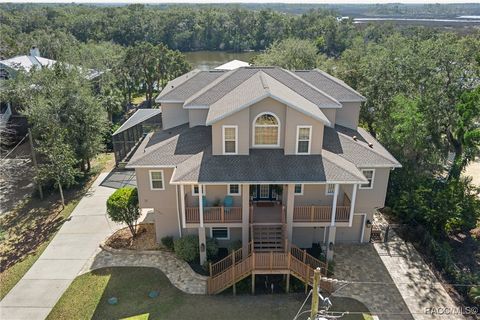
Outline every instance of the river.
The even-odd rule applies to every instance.
[[[195,68],[203,70],[207,70],[212,69],[216,67],[232,60],[239,60],[249,62],[253,57],[260,52],[241,52],[237,53],[233,52],[215,51],[196,51],[194,52],[184,52],[188,62]]]

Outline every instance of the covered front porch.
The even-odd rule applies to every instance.
[[[201,251],[206,240],[205,228],[242,228],[242,246],[247,247],[252,238],[251,226],[282,226],[284,240],[293,241],[293,227],[332,227],[333,232],[328,232],[327,243],[335,242],[335,227],[351,227],[353,217],[358,184],[310,184],[234,184],[214,185],[202,184],[194,186],[190,185],[180,185],[180,203],[181,219],[183,228],[198,228],[199,239]],[[201,258],[206,259],[206,252],[201,252]]]

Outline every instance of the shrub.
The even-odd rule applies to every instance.
[[[217,240],[212,238],[207,238],[206,241],[207,258],[210,260],[213,260],[218,254],[219,249],[218,246]]]
[[[242,242],[241,240],[237,240],[230,243],[228,250],[229,248],[229,253],[230,253],[239,249],[242,248]]]
[[[135,237],[136,233],[136,225],[137,221],[140,216],[140,212],[138,204],[138,193],[136,188],[128,187],[124,187],[117,190],[108,198],[107,203],[107,214],[114,222],[125,223],[130,230],[133,237]]]
[[[177,255],[182,259],[188,262],[193,262],[199,259],[199,243],[197,235],[187,235],[173,241],[174,245],[174,250]]]
[[[188,235],[173,241],[175,253],[181,258],[188,262],[193,262],[198,261],[199,257],[199,241],[197,235]],[[217,256],[218,252],[218,245],[216,240],[211,238],[206,238],[206,245],[207,259],[212,259]]]
[[[161,239],[162,244],[169,250],[173,251],[174,249],[174,241],[172,236],[166,236]]]

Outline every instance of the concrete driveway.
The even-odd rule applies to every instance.
[[[108,173],[102,173],[76,207],[68,221],[63,225],[55,237],[37,261],[17,284],[4,298],[0,303],[0,319],[4,320],[23,319],[34,320],[46,318],[50,311],[88,260],[96,250],[100,242],[121,226],[110,221],[106,215],[106,200],[116,189],[102,186],[102,181],[107,177]]]

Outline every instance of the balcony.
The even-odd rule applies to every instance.
[[[332,207],[330,206],[294,206],[293,222],[307,222],[320,223],[322,222],[327,223],[331,223]],[[335,219],[336,222],[348,222],[350,214],[350,206],[337,206],[336,210]]]
[[[242,223],[242,207],[225,207],[221,206],[219,207],[207,207],[203,208],[204,213],[203,218],[204,223]],[[192,223],[196,224],[200,223],[199,207],[185,207],[185,219],[186,223]]]

